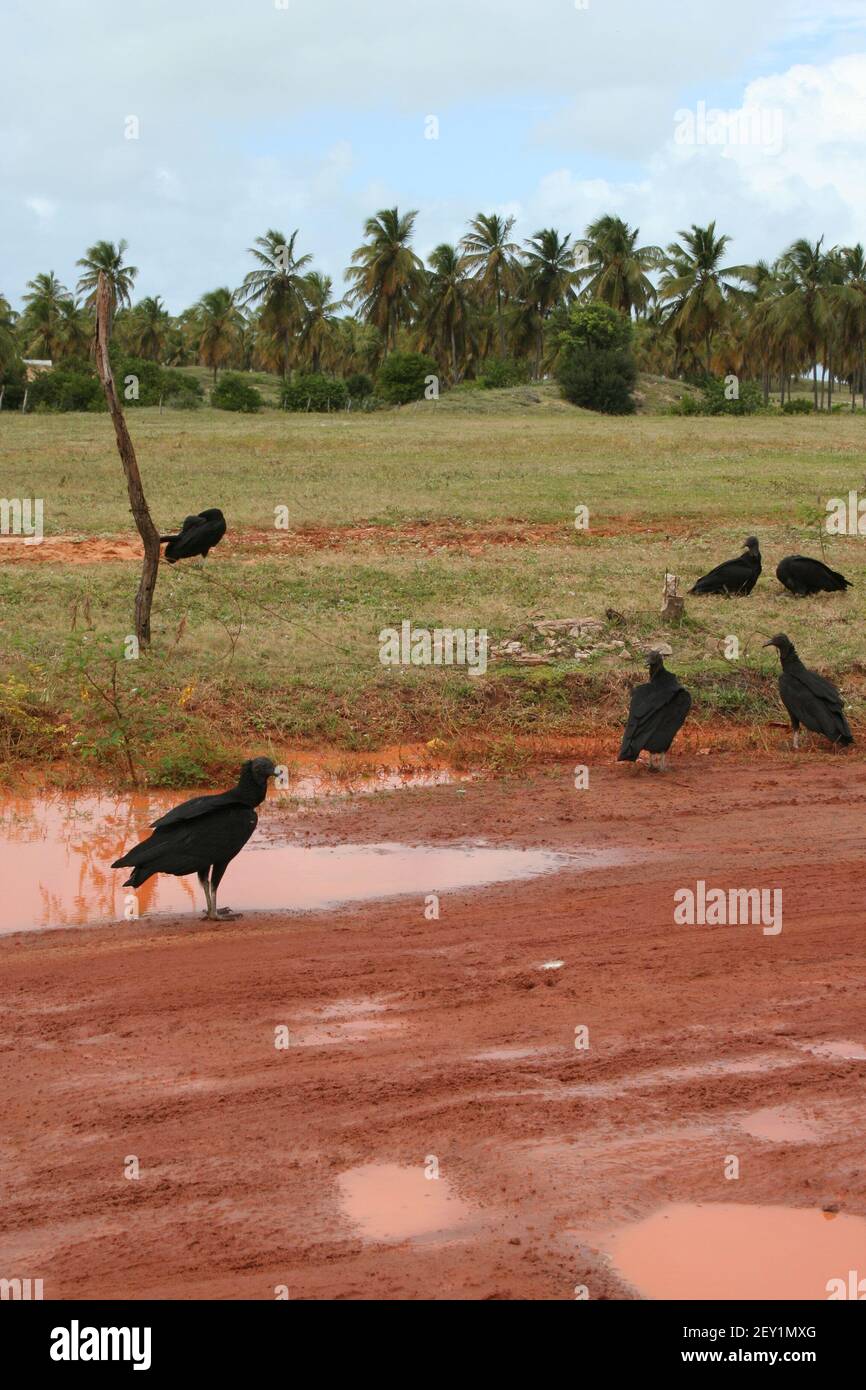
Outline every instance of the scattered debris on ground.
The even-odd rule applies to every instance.
[[[522,665],[552,665],[560,661],[583,661],[602,652],[624,652],[627,643],[619,638],[604,640],[609,624],[603,620],[585,618],[533,619],[516,634],[492,646],[490,652],[491,659]]]

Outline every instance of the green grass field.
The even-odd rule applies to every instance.
[[[0,751],[8,763],[35,756],[121,776],[129,755],[157,781],[192,782],[213,775],[244,749],[321,745],[363,750],[441,737],[447,743],[609,731],[625,710],[628,685],[641,675],[641,647],[656,637],[672,643],[672,664],[696,694],[695,718],[736,720],[756,730],[783,716],[775,691],[776,658],[759,644],[779,628],[791,634],[806,660],[842,681],[859,719],[861,673],[866,670],[861,601],[866,579],[863,538],[824,538],[827,560],[856,583],[851,592],[798,602],[780,594],[774,566],[786,552],[822,553],[820,523],[827,498],[866,489],[865,416],[684,418],[647,414],[613,420],[573,409],[545,388],[470,394],[389,412],[338,416],[137,410],[128,417],[151,507],[158,525],[168,530],[190,510],[219,504],[233,534],[206,562],[161,568],[154,608],[152,652],[136,661],[114,661],[129,630],[139,565],[133,559],[74,564],[16,559],[0,541]],[[105,415],[22,416],[0,415],[0,496],[43,498],[47,536],[135,536],[111,426]],[[610,607],[625,618],[606,633],[624,648],[538,668],[492,665],[484,679],[439,669],[385,670],[378,661],[378,631],[409,618],[415,625],[487,628],[492,642],[525,630],[529,616],[603,618]],[[748,600],[688,599],[685,622],[671,629],[660,621],[662,575],[672,569],[686,587],[711,565],[734,554],[753,529],[761,537],[765,574]],[[333,533],[313,546],[286,544],[298,532],[319,527]],[[726,661],[719,643],[730,634],[741,640],[740,660]],[[476,533],[511,527],[512,541],[483,544]],[[290,535],[274,529],[275,507],[288,507]],[[589,532],[574,530],[575,506],[589,507]],[[532,543],[519,543],[523,525],[544,529]],[[375,532],[341,541],[342,530],[364,525]]]

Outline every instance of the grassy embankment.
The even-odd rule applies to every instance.
[[[221,505],[232,533],[206,563],[161,568],[155,603],[153,651],[137,661],[114,661],[129,630],[139,562],[133,557],[87,564],[86,547],[63,546],[61,563],[22,555],[22,545],[0,542],[0,756],[8,767],[26,757],[123,777],[130,761],[155,782],[180,784],[214,776],[244,751],[270,747],[286,761],[291,745],[365,749],[438,738],[458,757],[480,738],[492,762],[507,766],[522,736],[607,735],[623,713],[629,684],[641,676],[640,647],[657,636],[672,642],[674,667],[694,689],[697,722],[734,721],[748,741],[763,745],[783,738],[766,723],[783,718],[775,691],[776,657],[759,649],[767,634],[786,629],[808,661],[843,682],[859,722],[866,651],[861,615],[866,562],[861,538],[825,539],[828,560],[856,582],[853,592],[797,602],[781,595],[773,570],[785,552],[821,553],[819,522],[826,498],[865,488],[863,416],[608,419],[570,408],[546,387],[452,397],[395,412],[331,416],[137,410],[129,418],[150,502],[159,525],[168,528],[202,505]],[[106,415],[22,416],[0,415],[0,496],[43,498],[48,537],[135,537],[110,424]],[[407,618],[417,626],[487,627],[493,641],[525,631],[529,616],[603,618],[610,607],[625,617],[605,637],[626,642],[625,650],[539,668],[493,665],[484,679],[436,669],[386,670],[378,663],[378,632]],[[762,540],[766,574],[747,601],[688,600],[685,622],[669,630],[659,620],[662,574],[670,568],[687,584],[717,561],[734,553],[753,529]],[[719,641],[731,633],[741,640],[740,660],[725,661]],[[590,531],[574,531],[576,505],[590,508]],[[288,507],[290,532],[273,529],[278,506]]]

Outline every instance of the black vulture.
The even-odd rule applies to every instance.
[[[754,587],[761,572],[761,557],[757,537],[749,536],[744,543],[744,553],[738,558],[722,563],[698,580],[689,592],[695,594],[748,595]]]
[[[822,592],[843,591],[853,585],[842,574],[832,570],[822,562],[811,558],[799,555],[791,555],[782,559],[776,569],[777,577],[787,590],[796,596],[804,596]]]
[[[276,765],[268,758],[258,757],[243,763],[237,785],[231,791],[191,799],[174,808],[152,823],[154,834],[113,863],[112,868],[134,868],[123,886],[137,888],[158,872],[179,876],[196,873],[204,891],[207,906],[205,915],[211,919],[239,916],[226,908],[217,910],[216,897],[219,884],[229,863],[241,850],[255,830],[258,818],[255,809],[266,797],[268,779],[276,774]]]
[[[842,698],[836,686],[826,679],[805,667],[790,640],[785,634],[777,634],[763,645],[777,647],[783,668],[779,678],[779,691],[792,723],[794,749],[799,748],[799,729],[801,724],[811,731],[822,734],[834,744],[848,745],[854,742],[844,711]]]
[[[692,703],[691,695],[679,682],[676,676],[665,668],[663,658],[659,652],[652,651],[648,660],[650,680],[637,686],[632,693],[628,719],[617,761],[636,761],[641,751],[645,749],[650,753],[649,768],[655,772],[654,755],[661,754],[660,770],[664,771],[666,763],[665,756],[675,736],[685,721]]]
[[[217,508],[208,508],[197,514],[187,516],[178,535],[160,536],[160,543],[166,543],[165,559],[170,563],[174,563],[178,560],[198,556],[206,557],[208,553],[222,538],[226,531],[226,522],[222,511]]]

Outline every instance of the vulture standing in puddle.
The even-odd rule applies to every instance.
[[[276,774],[277,767],[269,758],[258,757],[243,763],[237,785],[227,792],[194,798],[179,805],[152,823],[153,835],[133,848],[112,864],[112,868],[132,868],[133,872],[122,886],[137,888],[158,872],[180,877],[196,872],[204,892],[207,906],[205,915],[214,921],[240,916],[227,908],[216,909],[217,889],[229,863],[240,851],[254,832],[258,818],[255,808],[266,799],[268,779]]]

